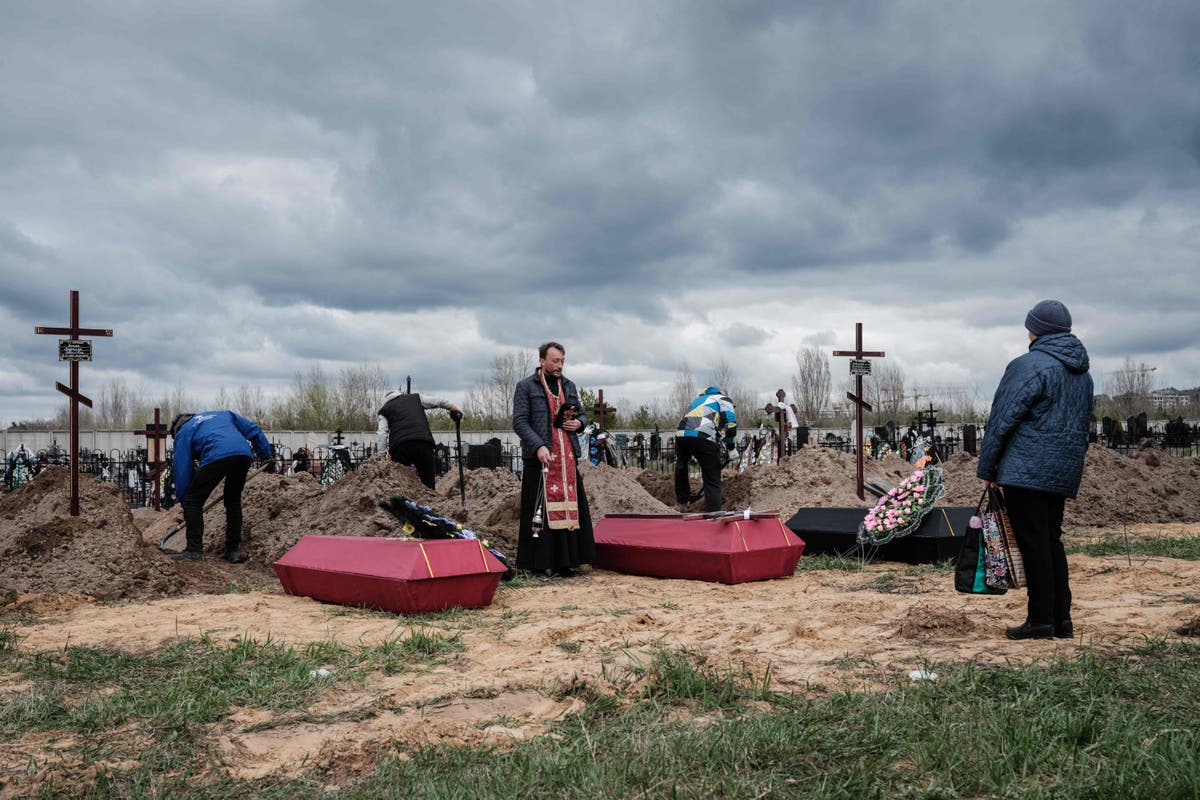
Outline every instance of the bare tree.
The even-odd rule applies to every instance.
[[[729,397],[735,408],[735,412],[739,421],[743,425],[748,425],[752,419],[757,419],[763,415],[763,406],[757,403],[757,395],[744,383],[738,379],[733,367],[723,355],[714,367],[711,376],[711,385],[718,387]]]
[[[1148,399],[1152,388],[1150,374],[1155,369],[1143,363],[1135,365],[1132,357],[1126,356],[1122,367],[1112,373],[1107,383],[1108,392],[1123,418],[1148,409]]]
[[[126,428],[132,405],[132,395],[123,378],[112,378],[102,387],[95,414],[95,423],[101,427],[113,430],[120,430]]]
[[[669,404],[668,413],[672,413],[678,418],[684,414],[702,387],[697,387],[695,378],[687,362],[683,361],[675,373],[669,398]]]
[[[336,426],[348,430],[369,430],[375,427],[376,416],[389,385],[386,374],[379,365],[365,365],[342,368],[335,398],[335,418]]]
[[[245,384],[241,384],[234,393],[233,409],[242,415],[256,421],[265,420],[267,413],[267,404],[261,387],[250,387]]]
[[[905,394],[905,377],[901,368],[893,363],[882,363],[878,367],[869,378],[873,387],[871,395],[876,412],[873,418],[877,425],[889,419],[899,422],[903,409]]]
[[[478,427],[506,428],[511,425],[512,405],[516,384],[527,375],[538,363],[536,354],[530,351],[511,351],[493,357],[488,373],[480,378],[468,391],[463,407]]]
[[[813,345],[801,349],[795,354],[796,370],[792,377],[793,398],[799,410],[800,421],[811,425],[816,423],[828,406],[832,383],[828,354]]]

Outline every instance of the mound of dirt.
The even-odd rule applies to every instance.
[[[1138,523],[1200,522],[1200,459],[1176,457],[1160,451],[1147,450],[1135,451],[1126,456],[1107,448],[1093,446],[1087,451],[1078,498],[1067,501],[1063,524],[1068,527],[1110,527]],[[942,503],[953,505],[974,505],[979,501],[983,486],[975,477],[977,458],[964,453],[955,455],[944,466],[944,481],[948,492]]]
[[[0,497],[0,587],[25,593],[82,594],[101,599],[163,595],[182,591],[187,583],[165,558],[144,545],[128,508],[115,487],[87,474],[79,475],[80,517],[70,517],[70,474],[67,468],[54,466],[42,471],[34,480]]]
[[[419,481],[414,469],[396,464],[383,457],[376,457],[365,462],[334,484],[324,487],[309,472],[293,475],[261,474],[247,482],[243,494],[243,548],[249,563],[266,568],[290,549],[303,535],[348,536],[400,536],[398,521],[376,505],[379,501],[397,494],[437,508],[439,499]],[[223,552],[225,538],[225,514],[223,505],[217,502],[205,515],[204,550],[214,554]],[[222,490],[219,485],[213,496]]]
[[[975,626],[970,617],[963,610],[936,608],[923,603],[907,609],[897,631],[898,637],[906,639],[916,639],[928,637],[944,638],[948,636],[969,634],[975,630]]]
[[[1109,527],[1122,524],[1200,521],[1200,459],[1175,457],[1157,450],[1138,450],[1126,456],[1101,446],[1088,449],[1078,498],[1067,503],[1064,524],[1069,527]],[[749,507],[760,510],[777,509],[786,514],[808,507],[861,507],[874,505],[876,498],[870,495],[859,501],[855,491],[856,463],[852,454],[821,448],[806,448],[776,464],[756,466],[742,473],[723,473],[723,508],[734,511]],[[938,505],[973,506],[981,500],[982,484],[976,477],[977,457],[960,452],[941,465],[946,493]],[[867,460],[864,464],[864,480],[876,479],[893,486],[913,471],[911,465],[892,454],[881,460]],[[663,503],[674,504],[673,475],[644,470],[636,475],[639,483]],[[693,477],[692,490],[699,490],[699,482]],[[701,502],[696,502],[688,510],[700,510]]]
[[[582,476],[593,522],[597,522],[605,516],[618,513],[649,514],[663,514],[674,513],[675,509],[650,494],[631,472],[603,465],[597,466],[585,462],[580,464],[579,471]]]
[[[460,492],[458,473],[451,471],[437,480],[437,493],[440,498],[436,507],[443,514],[459,521],[482,537],[487,539],[490,545],[509,555],[515,555],[518,527],[520,488],[520,479],[511,471],[504,469],[479,468],[465,471],[463,492]],[[464,492],[466,499],[465,509],[461,497]]]

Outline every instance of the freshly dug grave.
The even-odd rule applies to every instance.
[[[511,471],[504,469],[479,468],[465,471],[463,491],[460,490],[458,473],[451,471],[437,480],[438,500],[434,507],[445,515],[459,521],[482,538],[488,540],[490,546],[498,549],[510,556],[515,556],[517,539],[520,489],[520,479]],[[464,507],[461,495],[465,493],[466,502]]]
[[[243,549],[250,564],[266,569],[305,535],[403,536],[399,521],[377,506],[379,501],[399,494],[431,507],[435,512],[458,521],[507,555],[515,555],[520,505],[520,480],[507,470],[477,469],[464,473],[465,511],[461,500],[457,474],[443,475],[434,492],[421,484],[414,470],[377,456],[334,484],[324,488],[308,473],[289,476],[262,473],[247,482],[243,495]],[[580,465],[594,522],[610,513],[669,513],[673,510],[651,497],[629,473],[611,468]],[[216,557],[223,551],[225,537],[225,511],[219,502],[205,514],[205,551]],[[175,546],[182,547],[182,534],[178,535]],[[219,485],[213,497],[223,490]]]
[[[1146,523],[1191,522],[1200,521],[1200,459],[1175,457],[1158,450],[1135,451],[1126,456],[1107,448],[1093,446],[1087,451],[1078,498],[1067,501],[1063,524],[1068,527],[1118,527],[1124,524]],[[953,505],[973,505],[979,502],[982,486],[975,476],[978,459],[965,453],[955,455],[943,466],[947,495],[942,502]]]
[[[1092,446],[1088,451],[1078,498],[1067,503],[1064,523],[1069,527],[1108,527],[1137,522],[1154,523],[1200,521],[1200,459],[1175,457],[1158,450],[1136,451],[1127,456],[1106,448]],[[760,465],[741,473],[726,472],[723,476],[723,508],[734,511],[748,506],[759,510],[778,509],[786,515],[801,507],[861,507],[873,505],[876,499],[870,495],[860,501],[855,492],[855,460],[852,454],[821,448],[806,448],[775,465]],[[960,452],[941,465],[946,493],[939,505],[974,506],[980,499],[982,484],[976,477],[977,458]],[[893,454],[881,460],[868,459],[864,464],[864,477],[894,485],[910,473],[913,467]],[[673,475],[645,470],[637,474],[637,481],[660,501],[674,505]],[[699,490],[699,479],[692,477],[692,490]],[[697,501],[688,510],[701,510],[702,503]]]
[[[370,459],[335,483],[323,487],[309,472],[294,475],[262,474],[247,482],[243,494],[243,549],[250,563],[266,568],[290,549],[304,535],[348,536],[400,536],[400,522],[377,506],[379,501],[399,494],[439,510],[439,498],[419,481],[414,469],[396,464],[381,456]],[[205,551],[215,555],[222,553],[225,539],[225,514],[223,504],[217,503],[205,515]],[[213,496],[223,490],[219,485]]]
[[[44,470],[30,482],[0,497],[0,588],[26,593],[55,593],[85,595],[100,599],[168,595],[185,589],[188,582],[160,554],[144,545],[128,507],[115,487],[85,473],[79,476],[79,517],[70,516],[70,469],[53,466]]]
[[[857,497],[855,487],[856,462],[852,454],[824,448],[806,448],[797,453],[786,457],[778,464],[759,465],[740,473],[727,470],[722,475],[722,505],[725,510],[740,510],[750,507],[756,510],[779,510],[784,513],[803,507],[861,507],[873,505],[875,499],[869,495],[863,501]],[[881,460],[867,460],[864,464],[865,480],[875,478],[890,484],[896,484],[911,472],[912,466],[893,454]],[[675,507],[674,474],[642,470],[635,478],[650,494],[663,503]],[[693,492],[699,492],[701,484],[698,476],[692,476],[690,486]],[[697,500],[686,508],[690,511],[703,511],[703,500]]]
[[[629,471],[603,465],[597,466],[583,461],[578,468],[582,479],[593,523],[597,523],[606,515],[617,513],[670,514],[675,510],[651,496]],[[520,480],[508,472],[508,479],[492,477],[480,482],[481,488],[496,491],[492,498],[475,500],[483,505],[486,517],[476,512],[472,503],[471,479],[468,477],[468,506],[471,510],[469,519],[492,536],[493,542],[501,541],[508,545],[514,554],[519,525],[520,503]],[[453,487],[457,493],[457,482]],[[486,472],[478,469],[475,473]]]

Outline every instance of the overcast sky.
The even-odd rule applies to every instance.
[[[52,336],[34,336],[34,325],[66,325],[69,289],[81,290],[82,324],[116,330],[81,370],[82,391],[93,396],[114,376],[157,396],[180,383],[200,399],[245,384],[280,392],[300,370],[379,363],[398,384],[409,374],[420,390],[460,400],[496,355],[556,338],[567,346],[567,374],[580,384],[635,403],[667,395],[674,372],[686,359],[701,385],[722,356],[762,395],[789,384],[799,346],[852,347],[854,325],[916,384],[963,387],[989,398],[1008,360],[1024,350],[1023,314],[1042,297],[1065,301],[1090,352],[1098,390],[1127,356],[1156,367],[1154,386],[1200,384],[1200,3],[1182,2],[590,2],[68,2],[0,0],[0,422],[51,415],[63,401],[53,384],[67,379]]]

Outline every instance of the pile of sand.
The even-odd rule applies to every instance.
[[[184,589],[186,582],[165,558],[144,545],[129,510],[116,487],[85,473],[79,476],[80,517],[70,517],[70,472],[66,467],[48,467],[30,482],[0,497],[0,588],[19,591],[82,594],[102,599],[171,594]]]
[[[1126,457],[1108,448],[1092,446],[1087,452],[1082,479],[1077,499],[1067,502],[1064,523],[1068,527],[1110,527],[1136,523],[1193,522],[1200,520],[1200,459],[1177,457],[1155,450],[1134,451]],[[943,502],[952,505],[975,505],[979,500],[983,488],[975,476],[977,459],[967,454],[957,454],[943,466],[947,495]]]
[[[1068,527],[1110,526],[1136,522],[1200,522],[1200,459],[1175,457],[1158,450],[1141,450],[1125,456],[1107,448],[1091,447],[1087,454],[1078,498],[1067,503],[1065,523]],[[855,492],[856,465],[854,455],[822,448],[806,448],[776,464],[759,465],[741,473],[723,473],[723,508],[736,511],[748,507],[760,510],[778,509],[786,515],[802,507],[860,507],[873,505],[877,499],[870,495],[860,501]],[[976,478],[977,458],[960,452],[941,465],[946,493],[941,505],[972,506],[979,502],[983,484]],[[864,480],[876,479],[893,486],[913,471],[911,465],[892,454],[881,460],[868,459],[864,464]],[[637,476],[638,482],[663,503],[674,505],[673,475],[642,470]],[[699,479],[692,477],[692,490],[699,491]],[[688,510],[700,510],[703,502],[697,501]]]
[[[396,494],[438,508],[438,498],[420,482],[414,469],[396,464],[381,456],[367,461],[335,483],[323,487],[309,472],[289,476],[262,473],[247,482],[243,494],[243,549],[250,563],[266,567],[286,553],[303,535],[348,536],[399,536],[399,522],[376,504]],[[223,504],[217,503],[205,515],[205,550],[217,556],[223,551],[225,537],[225,514]],[[219,485],[212,497],[223,490]]]
[[[249,564],[266,569],[305,535],[403,536],[398,520],[378,507],[378,501],[400,494],[432,508],[435,512],[458,521],[510,557],[515,556],[520,506],[520,481],[511,471],[496,469],[476,469],[464,472],[465,508],[462,502],[457,472],[442,476],[434,491],[421,484],[414,470],[379,456],[368,461],[336,483],[324,488],[308,473],[291,476],[260,474],[247,482],[243,495],[243,548]],[[628,472],[584,463],[580,466],[594,522],[610,513],[669,513],[673,510],[651,497]],[[224,548],[225,518],[223,505],[218,503],[205,514],[205,550],[214,557]],[[165,531],[167,522],[156,524]],[[223,490],[219,486],[212,497]]]
[[[637,514],[655,514],[674,513],[674,508],[651,495],[639,482],[633,472],[602,465],[594,466],[589,463],[582,463],[579,468],[583,480],[592,519],[597,522],[605,516],[618,513]]]
[[[434,505],[444,515],[462,522],[466,527],[488,541],[490,546],[498,549],[510,556],[515,556],[518,527],[520,480],[511,470],[480,468],[464,471],[464,488],[461,492],[457,472],[449,472],[437,481],[437,494],[440,498]],[[462,500],[463,493],[466,499],[465,508]]]
[[[438,483],[438,492],[444,499],[440,507],[447,516],[462,521],[481,536],[486,535],[492,545],[511,555],[515,555],[520,513],[520,479],[506,470],[477,469],[466,473],[467,514],[463,516],[457,476],[445,475]],[[643,488],[629,471],[582,462],[579,467],[594,524],[607,515],[617,513],[645,513],[649,514],[672,513],[673,509],[658,501]]]

